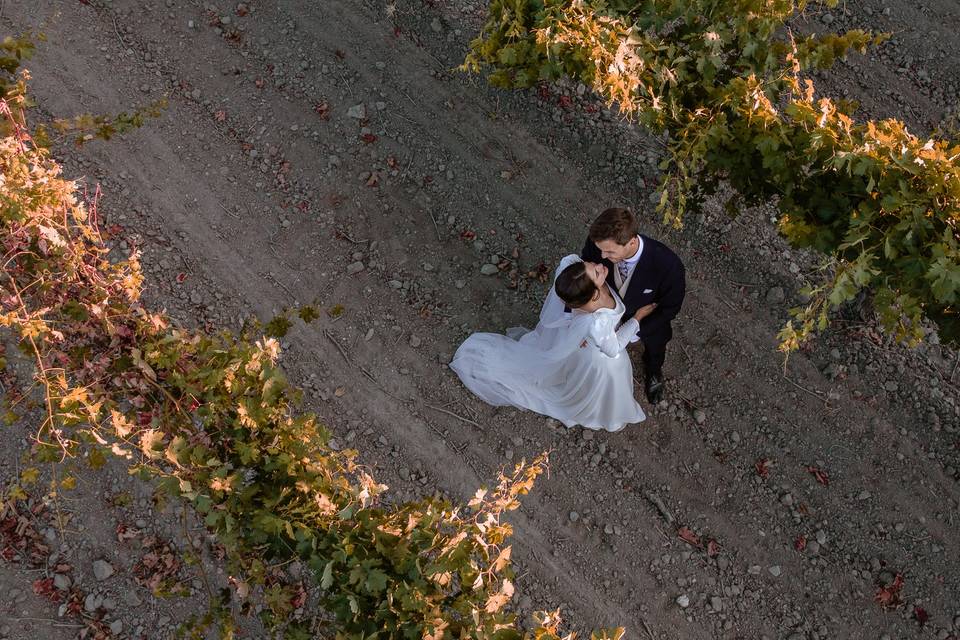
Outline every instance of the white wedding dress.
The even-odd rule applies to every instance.
[[[533,331],[520,328],[508,329],[507,334],[473,333],[459,348],[450,365],[468,389],[484,401],[495,406],[515,406],[555,418],[569,427],[577,425],[596,430],[618,431],[628,424],[644,421],[645,415],[634,396],[632,365],[625,348],[638,329],[638,322],[632,318],[617,331],[616,327],[624,311],[624,305],[617,294],[612,292],[617,307],[587,313],[576,310],[566,313],[563,304],[552,286],[540,314],[540,321]],[[571,254],[562,259],[554,277],[580,257]]]

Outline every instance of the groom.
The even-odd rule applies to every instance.
[[[640,321],[640,328],[636,339],[644,343],[643,361],[645,376],[645,392],[649,403],[656,404],[662,400],[665,382],[662,373],[667,344],[672,337],[671,321],[680,310],[685,295],[685,269],[677,255],[662,243],[639,233],[636,218],[628,208],[609,208],[599,215],[590,227],[589,235],[581,256],[582,260],[603,264],[608,268],[607,283],[618,292],[626,307],[621,321],[629,319],[642,307],[653,305],[652,311]]]

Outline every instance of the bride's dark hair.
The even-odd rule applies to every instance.
[[[597,288],[593,281],[587,276],[585,262],[575,262],[567,267],[557,276],[554,287],[559,298],[572,308],[578,308],[588,303],[595,295]]]

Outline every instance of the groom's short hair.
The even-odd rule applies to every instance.
[[[589,239],[595,243],[611,239],[619,245],[625,245],[639,233],[638,226],[636,218],[628,208],[613,207],[605,210],[592,223],[589,230]]]

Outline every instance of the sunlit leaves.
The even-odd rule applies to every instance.
[[[960,217],[960,148],[945,141],[916,139],[899,120],[857,123],[853,104],[817,95],[813,81],[801,74],[808,69],[830,67],[837,59],[882,43],[887,37],[861,31],[794,38],[790,31],[780,38],[785,20],[808,5],[804,0],[771,3],[763,0],[691,0],[683,3],[654,0],[641,4],[596,0],[545,3],[540,11],[515,12],[513,1],[492,0],[484,32],[474,42],[465,67],[476,70],[488,64],[497,82],[518,87],[520,73],[552,78],[562,74],[584,83],[629,117],[670,136],[659,207],[666,221],[679,226],[687,206],[710,192],[721,180],[730,184],[747,205],[776,201],[779,206],[778,229],[791,244],[825,253],[824,279],[781,334],[783,349],[797,349],[810,334],[828,326],[831,310],[854,299],[863,290],[872,291],[880,323],[898,337],[911,342],[920,336],[923,317],[938,323],[942,340],[960,339],[960,326],[953,308],[958,294],[957,222]]]

